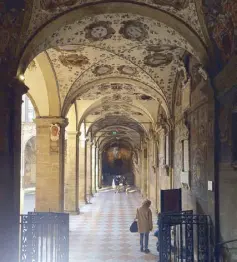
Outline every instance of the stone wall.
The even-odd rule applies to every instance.
[[[182,200],[183,210],[187,210],[191,209],[195,212],[208,214],[213,212],[213,207],[209,206],[208,180],[213,176],[214,161],[213,130],[213,103],[212,98],[207,91],[210,89],[209,83],[200,76],[197,71],[197,62],[192,57],[190,60],[189,70],[191,79],[190,86],[191,90],[189,103],[190,105],[184,114],[183,106],[182,91],[181,83],[182,77],[177,81],[177,85],[174,109],[175,114],[174,129],[174,188],[178,188],[182,187]],[[189,176],[182,175],[182,140],[189,137]],[[213,198],[213,192],[210,192],[210,197]]]
[[[219,120],[220,141],[219,160],[219,188],[220,200],[219,204],[220,212],[220,241],[225,241],[237,238],[237,226],[236,222],[237,212],[237,170],[234,166],[232,152],[233,141],[233,137],[237,135],[237,132],[232,132],[232,115],[234,107],[236,107],[237,90],[236,89],[237,80],[236,71],[236,64],[237,58],[233,57],[232,61],[228,64],[226,68],[219,74],[215,80],[215,86],[219,92],[220,111],[218,120]]]

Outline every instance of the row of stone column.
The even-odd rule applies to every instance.
[[[66,146],[65,143],[65,129],[67,125],[67,120],[62,118],[38,118],[35,120],[37,133],[36,140],[36,162],[36,211],[45,211],[79,213],[79,206],[88,203],[93,195],[93,194],[97,192],[99,184],[99,150],[93,143],[84,138],[80,137],[80,133],[69,131],[67,133]],[[52,141],[50,138],[50,125],[56,123],[61,127],[59,137],[57,141]]]

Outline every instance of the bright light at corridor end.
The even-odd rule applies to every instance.
[[[19,78],[20,81],[24,81],[25,80],[25,76],[22,74],[20,74],[18,78]]]

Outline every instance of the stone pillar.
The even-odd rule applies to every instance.
[[[86,141],[84,138],[80,137],[79,140],[79,151],[78,158],[79,156],[78,164],[79,162],[78,166],[79,172],[78,170],[79,176],[79,205],[83,205],[87,203],[86,192],[86,188],[87,184],[86,177]]]
[[[95,147],[95,184],[96,192],[98,191],[99,187],[99,152],[98,147]]]
[[[145,143],[144,148],[144,153],[143,170],[143,191],[142,193],[144,198],[147,197],[148,197],[147,191],[148,189],[148,183],[147,185],[148,181],[148,150],[147,143]]]
[[[140,166],[140,191],[143,195],[144,189],[144,171],[143,173],[144,169],[144,149],[142,144],[140,154],[140,163],[141,161]]]
[[[92,149],[91,156],[91,168],[92,184],[92,194],[95,194],[96,192],[96,150],[95,152],[96,148],[94,144],[93,144],[91,148]]]
[[[86,173],[87,185],[86,189],[88,198],[90,199],[92,195],[92,164],[91,166],[92,160],[92,145],[93,143],[89,141],[87,141],[86,144]]]
[[[79,186],[78,179],[78,165],[77,167],[78,161],[78,137],[77,132],[68,131],[67,134],[67,153],[65,169],[65,189],[64,187],[65,197],[64,201],[65,203],[64,208],[66,212],[70,213],[74,213],[78,214],[79,212],[78,195]]]
[[[36,211],[43,212],[48,212],[49,210],[53,212],[64,212],[64,152],[65,132],[65,128],[68,123],[66,119],[58,117],[42,117],[35,119],[36,127],[36,194]],[[51,125],[55,125],[55,129],[51,129]]]
[[[19,260],[19,226],[20,204],[20,182],[21,174],[20,176],[21,166],[21,115],[22,95],[26,93],[28,89],[23,83],[17,79],[13,79],[9,82],[2,77],[0,84],[0,107],[1,113],[0,136],[1,137],[0,142],[0,253],[1,261],[10,261],[14,262]]]
[[[102,186],[102,153],[98,148],[98,187],[101,188]]]

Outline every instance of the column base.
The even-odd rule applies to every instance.
[[[74,211],[64,210],[64,213],[69,213],[71,215],[79,215],[80,213],[80,209],[76,210],[78,211]]]
[[[87,202],[84,198],[83,200],[79,200],[79,206],[84,206],[88,203]]]

